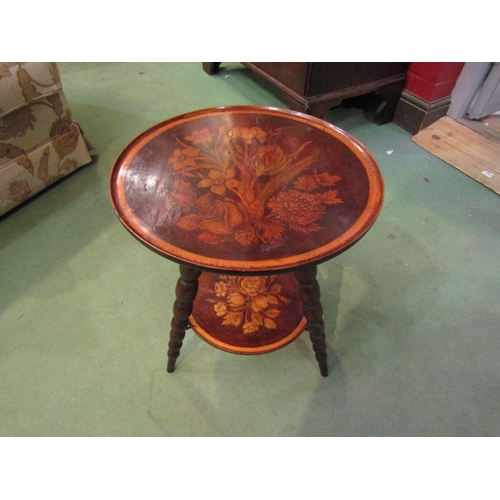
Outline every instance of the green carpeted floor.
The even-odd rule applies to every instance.
[[[257,356],[237,356],[214,349],[189,331],[174,374],[166,374],[166,353],[177,266],[148,250],[127,233],[113,213],[108,194],[109,173],[115,159],[127,143],[146,128],[174,115],[201,108],[234,104],[287,106],[273,89],[237,63],[224,63],[220,74],[211,77],[202,72],[201,63],[63,63],[59,65],[65,91],[74,116],[96,147],[96,160],[0,220],[0,436],[496,436],[500,435],[500,310],[498,306],[500,286],[500,197],[411,142],[409,133],[392,124],[377,126],[359,109],[335,108],[325,118],[358,138],[378,160],[386,183],[386,199],[380,217],[365,238],[347,252],[319,267],[330,360],[330,377],[321,378],[306,334],[278,352]]]

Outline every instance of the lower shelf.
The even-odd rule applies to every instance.
[[[203,273],[199,279],[199,289],[194,304],[193,312],[189,319],[190,325],[197,334],[208,343],[220,349],[239,354],[261,354],[280,349],[294,340],[303,332],[306,326],[306,319],[303,315],[302,304],[298,290],[298,283],[294,274],[283,274],[268,276],[233,276]]]

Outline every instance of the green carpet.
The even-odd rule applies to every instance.
[[[166,353],[177,266],[140,245],[121,225],[111,207],[108,191],[110,169],[123,147],[144,129],[174,115],[201,108],[234,104],[287,106],[276,91],[238,63],[224,63],[219,75],[207,76],[198,63],[60,63],[59,68],[72,113],[96,147],[96,160],[0,219],[0,436],[498,436],[500,432],[500,311],[498,304],[500,285],[500,197],[411,142],[410,134],[393,124],[378,126],[359,109],[337,108],[324,117],[361,141],[378,160],[386,183],[386,198],[381,215],[369,233],[349,251],[318,267],[326,322],[330,376],[321,378],[307,334],[279,351],[259,356],[240,356],[218,351],[189,331],[174,374],[166,374]]]

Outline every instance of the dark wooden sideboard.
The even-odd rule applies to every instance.
[[[395,111],[406,81],[406,71],[409,63],[395,62],[343,62],[339,63],[329,62],[241,62],[247,67],[267,80],[279,89],[292,110],[299,111],[321,118],[332,108],[337,106],[347,99],[370,94],[377,97],[376,101],[375,118],[377,124],[384,124],[392,121]],[[203,63],[203,70],[209,74],[216,73],[221,63]]]

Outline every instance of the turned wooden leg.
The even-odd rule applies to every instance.
[[[188,329],[189,325],[188,319],[193,309],[193,302],[196,296],[198,289],[198,278],[202,272],[182,265],[180,267],[180,278],[178,279],[175,291],[176,295],[176,300],[173,307],[173,317],[171,321],[170,341],[168,347],[168,357],[167,372],[172,373],[175,368],[175,364],[180,352],[185,335],[185,331]]]
[[[319,284],[316,279],[317,271],[317,267],[314,266],[295,273],[299,283],[299,294],[303,303],[303,312],[307,322],[306,328],[309,332],[316,358],[318,362],[321,375],[326,377],[328,374],[325,327],[323,319],[323,309],[320,300],[320,289]]]

